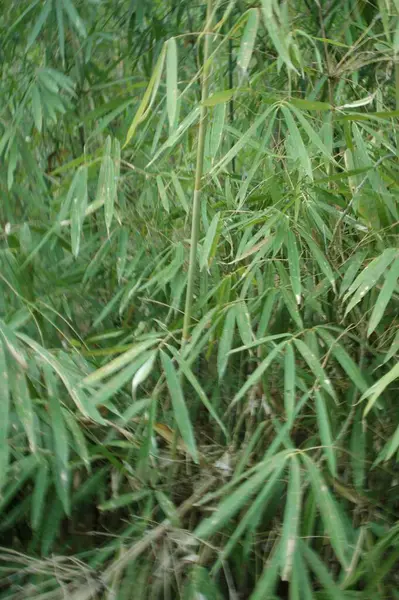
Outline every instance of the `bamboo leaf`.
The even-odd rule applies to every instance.
[[[72,24],[80,36],[84,38],[87,36],[86,28],[83,21],[79,15],[74,5],[71,0],[63,0],[63,5],[64,9],[68,16]]]
[[[229,90],[225,90],[221,91],[209,96],[206,100],[203,101],[203,105],[207,107],[211,107],[216,106],[222,103],[223,104],[231,100],[237,90],[235,89],[231,89]]]
[[[357,277],[348,290],[343,299],[345,303],[352,294],[353,296],[346,310],[346,315],[357,304],[376,283],[395,258],[396,258],[397,250],[393,248],[387,248],[381,255],[373,260]]]
[[[198,380],[190,368],[188,364],[172,346],[170,349],[177,361],[181,370],[188,381],[193,388],[197,393],[199,398],[218,425],[223,432],[226,438],[228,437],[228,433],[226,428],[221,419],[218,415],[215,409],[205,393]]]
[[[319,328],[318,333],[332,353],[355,386],[362,392],[366,392],[368,385],[359,368],[352,358],[341,344],[323,328]]]
[[[161,359],[166,379],[172,402],[173,410],[176,422],[183,440],[187,447],[188,451],[192,457],[195,463],[198,463],[198,456],[192,424],[190,418],[184,398],[182,389],[174,367],[172,361],[165,353],[161,351]]]
[[[146,380],[153,370],[154,365],[157,353],[157,351],[153,351],[145,362],[141,366],[136,372],[133,378],[132,383],[132,395],[135,399],[137,388]]]
[[[316,410],[318,426],[320,437],[323,447],[323,453],[325,454],[332,477],[336,477],[337,473],[337,466],[331,430],[330,420],[326,406],[326,400],[320,391],[316,390],[315,395]]]
[[[217,362],[219,381],[223,378],[224,373],[227,366],[229,355],[232,345],[235,327],[236,317],[236,311],[234,306],[231,306],[227,312],[224,323],[223,331],[219,342]]]
[[[370,336],[376,328],[384,315],[385,310],[397,286],[397,282],[399,277],[399,257],[395,259],[386,276],[385,280],[375,304],[368,326],[367,335]]]
[[[296,71],[291,61],[289,54],[289,50],[281,28],[278,23],[274,15],[274,9],[276,8],[276,4],[271,0],[261,0],[262,12],[265,26],[281,60],[285,63],[288,69]]]
[[[37,20],[34,25],[28,37],[26,51],[30,48],[40,33],[44,24],[45,24],[52,8],[52,0],[46,0],[45,4],[44,4],[42,9]]]
[[[366,442],[364,429],[360,410],[357,410],[354,419],[351,437],[351,460],[354,484],[356,489],[360,492],[362,492],[363,488],[366,470],[366,466],[365,462],[366,458]]]
[[[317,503],[319,507],[326,533],[329,535],[331,544],[339,561],[345,570],[349,565],[347,555],[349,546],[346,532],[335,502],[327,487],[327,486],[314,463],[306,454],[302,455]]]
[[[300,465],[297,458],[294,454],[290,460],[290,472],[286,498],[287,497],[283,521],[283,528],[281,542],[281,564],[282,572],[281,577],[283,581],[290,581],[294,556],[298,541],[298,534],[301,510],[301,482]]]
[[[71,210],[71,239],[72,253],[76,258],[79,254],[82,226],[87,206],[87,169],[84,167],[80,167],[76,173],[71,185],[70,192],[72,205]]]
[[[368,402],[364,411],[364,416],[366,416],[373,406],[381,394],[383,393],[387,386],[399,377],[399,363],[397,363],[390,371],[381,378],[364,393],[360,399],[362,401],[368,398]]]
[[[289,268],[291,280],[292,290],[294,294],[296,302],[299,306],[301,303],[301,298],[302,294],[300,272],[299,255],[297,247],[295,235],[293,234],[291,230],[288,230],[286,234],[286,244],[288,256]]]
[[[284,115],[287,127],[290,134],[297,153],[303,169],[310,179],[313,180],[313,173],[310,158],[307,151],[298,128],[292,116],[291,112],[287,107],[283,105],[281,109]]]
[[[225,120],[226,110],[226,105],[223,103],[217,105],[214,110],[212,124],[210,132],[209,149],[209,157],[212,163],[214,160],[220,146],[222,139]]]
[[[284,375],[284,402],[286,417],[288,423],[293,423],[294,417],[295,402],[296,382],[296,376],[295,353],[291,343],[286,345],[285,352]]]
[[[146,113],[151,107],[156,95],[159,85],[165,60],[166,46],[164,45],[159,56],[152,75],[143,98],[143,99],[138,108],[128,131],[125,142],[124,147],[130,142],[138,126],[146,117]]]
[[[337,402],[336,394],[333,388],[331,383],[318,359],[315,355],[310,349],[302,340],[298,339],[294,339],[294,342],[301,354],[304,359],[315,376],[316,379],[320,386]]]
[[[217,212],[214,216],[208,229],[206,235],[202,249],[200,257],[200,268],[202,271],[205,267],[209,267],[209,259],[212,253],[212,249],[217,238],[218,227],[220,218],[220,212]]]
[[[212,516],[202,521],[197,527],[194,532],[195,537],[205,540],[220,530],[240,509],[244,505],[249,501],[267,479],[267,477],[271,474],[285,462],[287,454],[285,451],[275,455],[272,459],[265,462],[260,470],[253,475],[220,503],[217,510]]]
[[[178,84],[177,79],[178,60],[177,57],[177,47],[175,38],[170,38],[166,45],[166,75],[167,97],[167,107],[170,131],[174,130],[177,110]]]
[[[169,208],[169,202],[164,184],[162,178],[158,175],[156,178],[159,196],[161,200],[161,202],[166,212],[169,213],[170,209]]]
[[[248,17],[241,41],[237,59],[237,65],[239,69],[241,78],[245,76],[251,59],[256,39],[257,32],[259,24],[259,12],[257,8],[253,8],[248,10]]]
[[[35,421],[34,416],[33,405],[25,375],[18,367],[15,371],[12,368],[9,372],[11,389],[15,408],[19,419],[26,433],[28,439],[31,452],[36,452],[37,446]]]
[[[340,588],[334,581],[324,564],[313,550],[303,542],[301,544],[301,549],[307,562],[323,587],[327,592],[331,600],[343,600],[342,590]]]

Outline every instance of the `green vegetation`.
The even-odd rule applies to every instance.
[[[0,27],[0,599],[136,600],[399,599],[399,363],[399,160],[399,0],[44,0],[3,0]]]

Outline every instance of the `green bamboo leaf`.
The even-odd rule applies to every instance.
[[[381,255],[373,260],[357,277],[351,285],[345,295],[342,301],[346,302],[352,294],[353,296],[346,310],[346,314],[356,305],[377,282],[382,275],[396,257],[397,253],[397,249],[393,248],[387,248]]]
[[[287,457],[287,452],[284,451],[277,454],[271,459],[259,465],[259,471],[253,475],[244,483],[237,488],[234,492],[230,492],[228,496],[219,504],[218,508],[212,515],[201,522],[194,531],[194,536],[203,540],[208,538],[219,531],[254,495],[267,480],[269,476],[285,462]]]
[[[295,107],[295,103],[300,102],[307,102],[304,100],[293,101],[294,106],[291,107],[292,112],[294,113],[308,136],[310,141],[315,145],[328,160],[333,161],[333,157],[327,146],[323,142],[321,138],[311,126],[309,122],[303,114]]]
[[[242,399],[247,392],[256,384],[272,363],[282,351],[283,348],[287,342],[283,341],[272,349],[266,357],[249,377],[244,384],[236,394],[233,399],[230,405],[230,408],[234,406],[238,401]]]
[[[230,351],[232,347],[236,318],[235,306],[231,306],[227,312],[221,337],[219,342],[217,362],[219,380],[222,379],[227,366]]]
[[[257,331],[257,335],[262,338],[264,336],[267,329],[275,306],[275,302],[278,295],[278,290],[272,289],[268,291],[265,302],[264,301],[262,312]]]
[[[368,385],[359,368],[343,346],[331,335],[323,328],[318,328],[317,332],[326,344],[327,348],[331,350],[332,353],[355,386],[362,392],[364,392],[368,389]]]
[[[69,479],[69,467],[68,463],[69,455],[69,443],[68,434],[61,407],[55,378],[51,368],[46,362],[43,366],[43,374],[47,390],[49,411],[52,431],[53,435],[53,444],[55,451],[55,459],[56,477],[58,480],[58,488],[60,492],[59,496],[64,508],[66,514],[70,514]]]
[[[67,13],[72,25],[73,25],[79,35],[84,38],[87,36],[86,28],[83,21],[79,15],[74,5],[71,0],[63,0],[63,6],[66,13]]]
[[[223,134],[223,130],[225,122],[226,108],[226,104],[222,103],[216,106],[213,113],[213,118],[210,132],[209,147],[209,158],[213,164],[213,162],[221,143]]]
[[[259,12],[257,8],[253,8],[248,10],[247,22],[243,34],[241,41],[237,59],[237,64],[241,78],[246,75],[249,64],[252,56],[259,24]]]
[[[173,183],[177,196],[180,202],[180,203],[187,214],[189,213],[189,208],[187,200],[183,189],[179,179],[175,171],[172,171],[171,174],[172,183]]]
[[[345,262],[346,268],[340,289],[340,296],[343,296],[352,284],[359,270],[365,259],[367,254],[366,250],[362,251],[356,252],[354,256],[346,263]]]
[[[172,347],[170,349],[178,363],[181,370],[191,385],[198,395],[198,396],[212,417],[216,422],[227,438],[228,434],[227,430],[223,422],[219,417],[215,409],[212,404],[209,400],[200,384],[188,364],[181,356],[179,352]]]
[[[290,275],[292,288],[295,298],[297,304],[300,305],[301,303],[302,292],[301,285],[300,270],[299,255],[297,246],[296,242],[296,238],[294,234],[290,229],[286,233],[286,243],[288,258]]]
[[[326,406],[326,400],[323,395],[319,390],[315,390],[315,399],[316,409],[318,428],[322,445],[323,445],[323,453],[325,454],[332,477],[336,477],[337,473],[337,466],[331,430],[330,420]]]
[[[221,91],[209,96],[202,104],[207,107],[212,107],[217,105],[223,103],[229,102],[237,91],[237,89],[230,89]]]
[[[214,216],[208,229],[206,235],[203,245],[200,257],[200,268],[202,271],[205,267],[209,267],[209,259],[212,253],[212,249],[218,236],[217,234],[220,217],[220,212],[217,212]]]
[[[327,278],[330,282],[334,292],[336,288],[335,280],[336,278],[326,257],[320,249],[318,245],[306,234],[302,233],[301,235],[305,240],[308,246],[313,257],[316,261],[322,271]]]
[[[281,479],[283,471],[286,467],[286,457],[278,465],[269,477],[267,482],[244,515],[240,517],[236,527],[232,532],[227,543],[224,547],[218,560],[214,568],[218,568],[219,563],[223,565],[222,561],[226,560],[243,534],[248,529],[254,530],[259,522],[275,492],[278,484]]]
[[[156,176],[156,181],[158,189],[159,196],[161,200],[161,202],[166,212],[169,213],[170,209],[169,208],[169,201],[163,181],[160,175]]]
[[[42,9],[37,20],[34,25],[28,37],[26,49],[27,51],[31,47],[40,33],[42,28],[48,17],[52,8],[52,0],[46,0],[45,4],[44,4]]]
[[[77,454],[82,460],[85,465],[87,470],[90,471],[90,460],[89,453],[86,441],[81,429],[75,417],[69,410],[62,408],[62,413],[66,424],[71,434],[72,438],[74,442],[74,448]]]
[[[283,521],[283,526],[281,542],[281,577],[283,581],[290,581],[293,563],[298,541],[298,537],[301,509],[301,479],[299,459],[294,455],[290,458],[290,472],[286,498],[286,503]]]
[[[140,490],[140,491],[129,493],[123,494],[104,502],[97,507],[102,512],[112,511],[121,508],[125,507],[138,502],[143,499],[149,496],[151,492],[148,490]]]
[[[392,342],[391,346],[384,359],[384,364],[393,358],[399,351],[399,330],[398,330]]]
[[[280,291],[281,295],[284,301],[284,303],[293,320],[299,329],[302,330],[304,326],[303,321],[293,294],[292,291],[281,286]],[[283,268],[278,270],[281,272]]]
[[[286,124],[293,143],[297,152],[304,171],[308,176],[313,181],[313,173],[310,158],[307,151],[298,128],[292,115],[291,111],[286,106],[282,105],[281,109],[284,115]]]
[[[350,565],[347,558],[349,546],[347,533],[334,499],[328,489],[327,486],[314,462],[305,453],[302,456],[317,503],[319,507],[326,533],[330,538],[330,542],[341,565],[345,569]]]
[[[156,350],[151,352],[148,358],[136,372],[133,378],[132,383],[132,395],[135,399],[137,389],[149,376],[153,370],[154,365],[156,358],[157,352]]]
[[[254,337],[251,325],[251,319],[248,308],[246,302],[243,300],[235,305],[236,319],[238,330],[240,334],[241,339],[245,347],[249,348],[253,341]]]
[[[399,361],[392,369],[375,383],[364,393],[360,399],[362,401],[368,398],[368,402],[364,411],[364,416],[366,416],[373,406],[381,394],[383,393],[387,386],[399,377]]]
[[[292,98],[289,100],[289,104],[300,109],[308,110],[313,111],[329,111],[334,108],[329,103],[311,100],[298,98]]]
[[[175,38],[170,38],[166,44],[166,75],[167,97],[167,107],[170,130],[172,131],[175,126],[177,107],[178,85],[177,76],[178,68],[177,47]]]
[[[4,342],[6,348],[17,363],[20,367],[24,369],[28,369],[28,365],[26,359],[19,346],[18,340],[13,331],[5,322],[0,319],[0,335]]]
[[[343,600],[343,594],[341,589],[334,581],[325,565],[314,551],[303,541],[301,541],[301,550],[309,566],[316,576],[331,600]]]
[[[265,566],[262,574],[256,585],[255,589],[249,598],[249,600],[258,600],[275,599],[273,593],[277,585],[279,568],[281,563],[281,556],[282,554],[281,541],[275,545],[272,556],[268,560]]]
[[[166,46],[164,45],[159,56],[153,72],[142,101],[139,106],[127,133],[124,147],[130,142],[139,124],[145,119],[148,112],[152,105],[156,95],[159,85],[165,60]]]
[[[376,301],[374,307],[368,326],[367,335],[370,336],[376,328],[381,320],[385,312],[385,310],[397,286],[397,282],[399,277],[399,257],[395,259],[387,274],[383,285]]]
[[[161,359],[166,379],[167,384],[171,397],[174,415],[177,425],[183,440],[187,447],[188,451],[192,457],[195,463],[198,463],[198,456],[193,429],[179,380],[172,361],[165,353],[161,351]]]
[[[6,476],[9,460],[9,451],[10,449],[8,441],[9,417],[10,398],[9,379],[5,350],[0,340],[0,378],[2,382],[0,389],[0,495],[4,484],[8,481]]]
[[[222,600],[222,595],[219,591],[216,584],[210,575],[208,569],[195,563],[191,569],[185,586],[183,591],[182,600]]]
[[[183,120],[177,128],[171,133],[169,137],[164,144],[160,147],[152,158],[150,162],[146,166],[146,168],[150,167],[159,157],[165,150],[173,147],[177,143],[180,138],[193,124],[199,116],[200,112],[200,107],[196,106]]]
[[[31,526],[34,531],[39,530],[44,514],[46,496],[50,485],[49,476],[49,470],[47,462],[44,460],[39,468],[35,480],[34,490],[33,490],[31,506]]]
[[[77,257],[79,253],[81,234],[82,226],[87,206],[87,167],[80,167],[76,173],[71,185],[70,191],[72,203],[71,210],[71,243],[73,256]]]
[[[389,442],[387,443],[386,448],[386,453],[385,460],[387,460],[391,459],[394,454],[396,453],[399,447],[399,425],[396,429],[394,434]]]
[[[10,385],[15,408],[19,419],[26,433],[28,439],[31,452],[36,452],[37,446],[35,421],[32,400],[30,395],[28,385],[24,373],[18,368],[9,370],[10,381]]]
[[[333,388],[331,383],[318,359],[308,346],[300,339],[294,339],[294,342],[301,354],[304,359],[313,373],[320,386],[337,402],[336,394]]]
[[[111,361],[107,364],[85,377],[82,382],[83,385],[91,385],[111,375],[125,366],[157,343],[158,339],[151,339],[133,345],[129,350]]]
[[[366,470],[366,438],[360,410],[358,409],[355,414],[352,429],[350,446],[351,452],[351,463],[355,488],[356,488],[361,494],[364,488],[364,482]]]
[[[212,168],[209,173],[209,175],[215,175],[237,156],[241,149],[249,142],[251,138],[262,124],[269,116],[273,112],[274,114],[270,121],[273,121],[275,117],[275,106],[273,105],[258,117],[234,145]],[[272,132],[272,127],[268,127],[266,138],[265,144],[269,138]]]
[[[281,60],[285,63],[288,69],[297,72],[291,61],[289,54],[289,50],[285,39],[283,31],[276,19],[273,12],[276,10],[276,3],[271,0],[261,0],[262,11],[263,15],[264,24],[275,47]]]
[[[293,423],[294,417],[296,386],[296,375],[295,354],[291,343],[287,343],[285,350],[284,377],[284,402],[286,417],[288,423]]]

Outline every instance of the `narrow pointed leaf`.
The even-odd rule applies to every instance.
[[[170,129],[172,130],[175,125],[177,106],[178,87],[177,78],[177,47],[175,38],[170,38],[167,43],[166,58],[166,75],[167,97],[167,109]]]
[[[167,384],[172,402],[173,410],[177,425],[183,440],[187,447],[188,451],[196,464],[198,461],[198,454],[195,441],[194,432],[183,394],[179,379],[172,361],[168,356],[168,355],[161,351],[161,359],[166,379]]]
[[[297,457],[293,455],[290,461],[290,472],[286,498],[286,503],[283,521],[283,528],[281,542],[281,564],[282,572],[281,577],[283,581],[289,581],[291,577],[292,566],[294,561],[294,555],[297,550],[298,535],[301,511],[301,482],[300,465]]]
[[[333,445],[333,441],[330,422],[325,399],[320,391],[316,389],[315,394],[315,399],[316,409],[318,428],[323,449],[323,453],[325,454],[332,477],[336,477],[337,471],[337,466],[335,453]]]

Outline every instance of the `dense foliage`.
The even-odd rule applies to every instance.
[[[399,165],[399,0],[187,0],[3,0],[0,21],[0,489],[0,599],[162,599],[390,599],[399,598],[399,469],[399,363]]]

